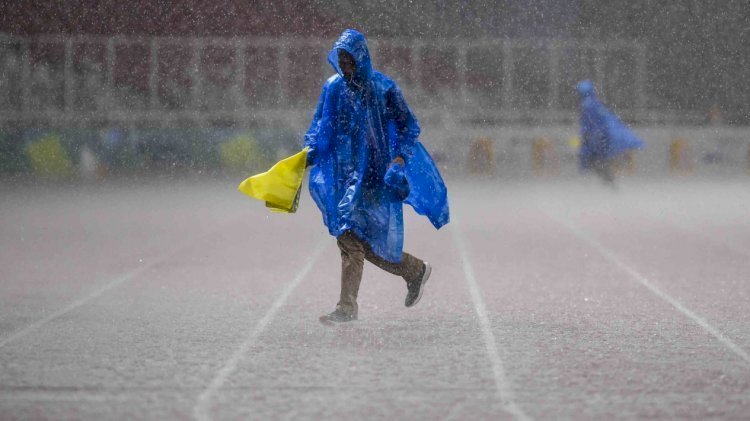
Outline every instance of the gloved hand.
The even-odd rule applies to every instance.
[[[403,164],[399,163],[392,163],[389,167],[384,177],[384,182],[389,191],[395,195],[397,199],[402,201],[406,199],[410,193],[410,189]]]
[[[308,168],[315,165],[315,160],[317,156],[317,150],[314,148],[307,146],[308,151],[305,168]]]

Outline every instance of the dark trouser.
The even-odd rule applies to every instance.
[[[594,161],[592,165],[594,170],[602,179],[607,185],[614,185],[615,178],[614,175],[614,164],[612,159],[603,159]]]
[[[403,253],[401,262],[395,263],[387,261],[376,255],[367,243],[363,241],[352,232],[348,231],[337,238],[337,242],[341,251],[342,265],[340,300],[337,305],[337,310],[356,314],[358,310],[357,299],[358,292],[363,273],[364,259],[365,259],[382,269],[392,274],[402,277],[407,283],[416,281],[421,274],[423,266],[423,261],[407,253]]]

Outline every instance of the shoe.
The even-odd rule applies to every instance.
[[[348,322],[357,320],[357,313],[349,313],[338,309],[328,314],[324,315],[319,318],[319,321],[324,324],[331,324]]]
[[[423,271],[418,280],[407,284],[408,291],[406,296],[405,303],[405,307],[411,307],[415,305],[420,301],[425,284],[430,276],[431,272],[431,266],[426,260],[423,264]]]

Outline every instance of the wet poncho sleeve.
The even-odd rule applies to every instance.
[[[309,128],[304,138],[304,146],[308,148],[307,163],[308,166],[313,166],[317,164],[317,159],[320,154],[321,150],[325,148],[327,140],[330,134],[325,132],[330,129],[331,124],[324,119],[324,109],[327,103],[326,99],[329,85],[328,81],[323,87],[319,98],[318,103]]]
[[[399,87],[395,84],[386,92],[387,110],[388,115],[394,123],[395,138],[393,156],[395,157],[399,156],[403,158],[407,161],[413,156],[415,145],[420,134],[420,128],[414,115],[409,108]]]
[[[384,182],[397,199],[403,201],[408,197],[410,191],[408,181],[406,177],[404,167],[399,163],[395,163],[389,167],[384,176]]]
[[[401,194],[407,195],[404,202],[410,205],[418,214],[427,216],[435,228],[439,228],[448,223],[450,219],[447,189],[437,167],[427,151],[418,139],[420,132],[420,128],[415,117],[409,108],[400,89],[394,85],[386,95],[388,112],[394,124],[394,156],[400,156],[404,158],[406,165],[404,172],[408,185],[408,189],[401,189]]]

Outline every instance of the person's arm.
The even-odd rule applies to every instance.
[[[410,188],[408,180],[405,173],[405,168],[403,158],[397,156],[390,164],[385,174],[384,179],[385,185],[392,190],[401,201],[405,200],[408,196],[410,192]]]
[[[320,147],[319,140],[326,135],[323,125],[323,117],[327,91],[328,89],[328,82],[323,87],[319,99],[312,121],[309,128],[304,137],[304,147],[309,147],[307,158],[307,167],[316,165]]]
[[[402,165],[409,161],[413,153],[414,146],[420,133],[420,129],[417,120],[409,108],[399,87],[394,83],[393,87],[386,92],[386,104],[389,117],[395,124],[397,139],[394,152],[395,157],[391,164],[398,163]]]

